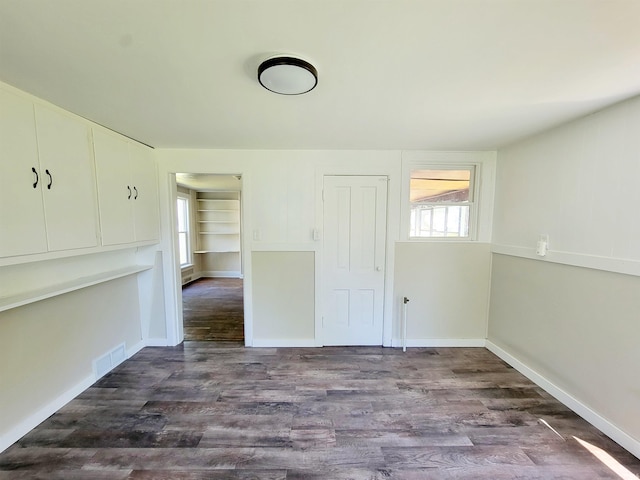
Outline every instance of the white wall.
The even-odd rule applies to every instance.
[[[429,271],[434,279],[438,274],[433,265],[434,256],[444,248],[442,242],[418,242],[421,246],[412,247],[417,260],[405,264],[407,271],[399,272],[395,268],[396,242],[402,237],[400,223],[403,195],[408,196],[408,191],[404,186],[407,162],[431,161],[439,164],[461,162],[482,164],[480,237],[485,243],[490,240],[495,152],[420,152],[374,151],[172,150],[159,150],[157,154],[160,175],[166,282],[170,343],[177,343],[182,339],[181,292],[175,292],[176,264],[168,254],[172,252],[172,209],[173,173],[198,173],[241,174],[243,179],[243,249],[245,256],[245,335],[248,346],[253,344],[254,332],[291,332],[286,326],[286,311],[278,315],[277,305],[257,304],[253,298],[270,299],[255,289],[269,288],[268,284],[252,280],[252,252],[313,252],[314,267],[305,274],[304,282],[313,282],[316,287],[314,297],[305,308],[314,310],[314,320],[322,318],[320,296],[322,253],[322,184],[324,175],[386,175],[389,179],[387,241],[383,344],[392,345],[393,326],[399,319],[394,279],[407,283],[416,278],[416,272]],[[448,325],[438,332],[421,330],[413,332],[418,341],[434,334],[441,338],[483,339],[486,329],[486,292],[489,276],[487,245],[478,248],[475,242],[460,242],[457,248],[448,250],[451,263],[441,261],[437,264],[442,278],[447,278],[449,288],[456,289],[454,280],[464,267],[462,259],[474,258],[476,268],[472,277],[479,281],[480,288],[473,298],[479,300],[479,313],[462,321],[467,327]],[[320,322],[314,321],[316,345],[321,345]],[[284,344],[296,338],[271,338],[275,343]],[[447,305],[450,297],[435,299]],[[319,232],[319,240],[314,240],[313,229]],[[262,314],[264,307],[272,313],[267,317]],[[439,311],[447,309],[444,305],[438,305]],[[451,316],[444,323],[455,322]],[[416,293],[416,303],[420,294]]]
[[[572,401],[573,406],[604,431],[636,454],[640,456],[640,390],[637,383],[640,356],[635,339],[639,338],[640,250],[640,223],[638,219],[640,164],[640,99],[636,98],[499,151],[497,169],[493,272],[488,338],[498,351],[535,373]],[[550,236],[550,252],[544,259],[534,255],[538,234]]]
[[[533,254],[539,234],[549,234],[552,260],[557,258],[564,263],[567,257],[579,255],[609,259],[619,259],[640,262],[640,223],[638,219],[640,164],[640,96],[614,107],[500,150],[497,174],[496,205],[494,216],[493,243],[500,247],[526,250],[521,253]]]
[[[314,253],[313,284],[320,285],[322,218],[322,179],[325,174],[352,175],[386,175],[390,178],[389,193],[388,245],[392,246],[398,236],[401,152],[343,151],[297,151],[159,150],[158,155],[160,172],[162,212],[165,261],[167,304],[168,318],[174,318],[174,322],[169,321],[170,341],[174,343],[181,341],[181,296],[172,283],[176,271],[175,260],[167,258],[166,254],[172,252],[171,216],[172,172],[196,173],[241,174],[243,179],[243,251],[245,255],[245,337],[248,345],[252,345],[254,322],[253,288],[260,288],[252,280],[252,252],[300,251]],[[393,309],[393,263],[394,249],[390,247],[387,253],[387,301],[385,305],[385,341],[390,344]],[[321,318],[318,297],[319,293],[316,288],[312,306],[314,319]],[[314,323],[315,338],[319,338],[319,323]],[[314,241],[313,230],[319,231],[320,238]],[[286,331],[276,327],[276,331]]]

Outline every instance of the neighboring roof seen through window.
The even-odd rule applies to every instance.
[[[472,172],[469,168],[462,170],[414,170],[411,172],[410,189],[410,199],[411,203],[419,203],[423,202],[434,203],[447,203],[468,202],[470,199],[470,185]]]

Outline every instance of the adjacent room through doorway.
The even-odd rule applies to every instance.
[[[178,254],[180,261],[182,285],[184,339],[188,341],[223,341],[244,342],[243,267],[241,233],[241,202],[242,180],[240,175],[189,174],[177,173],[176,177],[177,189],[177,216]]]

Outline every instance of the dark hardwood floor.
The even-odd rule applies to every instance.
[[[184,334],[185,340],[204,341],[244,341],[243,290],[243,280],[235,278],[203,278],[189,284],[183,288],[183,304]]]
[[[484,348],[400,349],[361,347],[330,347],[310,349],[244,348],[240,343],[186,342],[178,347],[144,348],[0,455],[0,479],[390,479],[620,479],[576,439],[604,450],[634,474],[640,473],[640,461],[595,429]]]

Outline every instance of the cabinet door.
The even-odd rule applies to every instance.
[[[134,187],[134,221],[135,237],[136,241],[145,241],[158,240],[159,236],[159,214],[157,180],[155,164],[153,158],[151,149],[139,144],[129,143],[131,163],[130,163],[132,174],[132,183]]]
[[[0,90],[0,257],[45,252],[47,248],[44,213],[40,186],[44,178],[39,166],[33,103],[4,90]]]
[[[50,251],[94,247],[98,245],[97,237],[98,229],[95,179],[94,175],[89,127],[69,116],[36,104],[36,122],[42,182],[48,245]]]
[[[125,139],[94,129],[93,134],[100,218],[103,245],[113,245],[135,242],[133,223],[133,198],[135,194],[131,180],[128,143]]]

